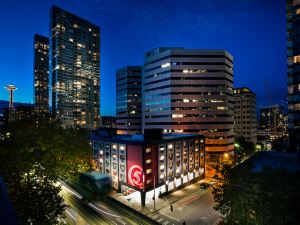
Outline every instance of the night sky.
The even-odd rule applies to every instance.
[[[142,65],[145,52],[155,47],[166,46],[207,49],[225,49],[234,56],[234,83],[235,87],[247,86],[257,94],[257,106],[269,104],[286,104],[286,45],[285,22],[285,0],[148,0],[71,0],[61,1],[39,0],[0,0],[0,27],[1,31],[0,40],[0,100],[6,100],[8,96],[7,92],[3,87],[11,82],[19,88],[15,93],[15,100],[21,102],[33,102],[33,35],[37,33],[48,36],[49,30],[49,11],[52,4],[53,4],[84,18],[101,27],[101,115],[115,115],[115,72],[118,68],[128,65]],[[270,100],[268,92],[271,92],[272,100]]]

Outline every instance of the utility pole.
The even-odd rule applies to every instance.
[[[153,197],[154,203],[154,212],[155,210],[155,187],[156,189],[155,184],[155,175],[154,177],[154,193]]]

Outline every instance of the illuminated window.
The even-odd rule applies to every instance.
[[[150,164],[151,163],[151,159],[147,159],[146,162],[146,164]]]
[[[68,41],[73,42],[73,39],[71,38],[68,39],[70,40]]]
[[[146,148],[145,152],[146,150],[146,153],[151,153],[151,148]]]
[[[300,13],[300,8],[296,9],[296,15],[299,15]]]
[[[296,63],[300,63],[300,55],[296,56],[294,56],[293,62]]]
[[[183,116],[183,114],[172,114],[172,118],[182,118]]]
[[[161,156],[160,159],[162,162],[164,160],[164,156]]]
[[[168,146],[169,149],[172,149],[173,147],[172,143],[171,145],[170,143]]]
[[[150,184],[152,181],[152,179],[148,179],[150,180],[147,180],[147,184]]]
[[[160,177],[160,179],[163,179],[164,178],[164,174],[161,174]]]
[[[169,61],[168,63],[162,64],[161,67],[162,68],[170,67],[171,65]]]
[[[152,171],[152,169],[147,169],[146,172],[146,174],[150,174]]]

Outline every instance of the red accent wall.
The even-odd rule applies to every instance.
[[[127,145],[127,162],[126,166],[127,182],[128,185],[132,186],[129,181],[130,177],[129,177],[130,175],[128,174],[129,170],[133,165],[137,165],[143,168],[142,155],[142,153],[143,149],[141,145]]]

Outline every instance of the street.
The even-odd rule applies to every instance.
[[[103,201],[99,201],[89,202],[87,200],[83,200],[82,196],[74,190],[62,182],[62,190],[61,194],[68,205],[66,212],[66,214],[68,221],[72,221],[72,224],[104,224],[125,225],[129,224],[136,225],[149,225],[154,224],[149,221],[147,221],[134,213],[113,202],[111,202],[107,199],[104,198]]]
[[[219,213],[213,209],[214,201],[211,187],[207,190],[203,190],[199,188],[197,191],[177,201],[172,204],[173,208],[173,213],[170,209],[170,206],[167,206],[159,210],[160,213],[172,218],[181,222],[185,221],[187,225],[215,225],[219,221],[220,217]]]

